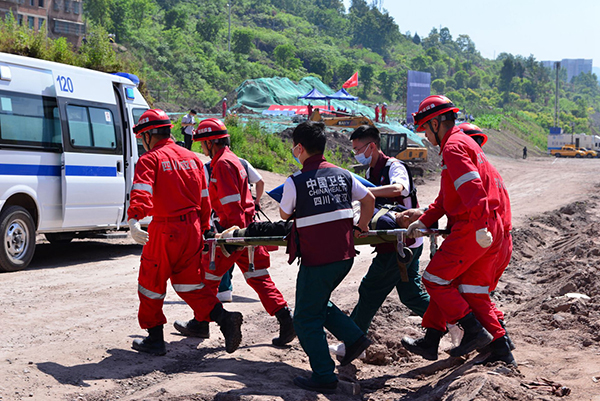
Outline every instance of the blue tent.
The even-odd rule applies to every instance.
[[[329,95],[326,96],[327,99],[344,100],[353,101],[357,101],[358,97],[350,95],[344,88],[343,88],[333,94]]]
[[[319,91],[318,90],[313,88],[311,91],[306,94],[302,96],[299,96],[298,99],[321,100],[325,100],[329,98],[328,97],[324,95]]]

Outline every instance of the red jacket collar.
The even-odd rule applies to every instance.
[[[301,170],[304,174],[304,172],[314,170],[318,168],[321,163],[326,162],[326,159],[325,159],[323,154],[317,154],[312,156],[311,156],[305,160],[304,161],[303,166]]]
[[[152,149],[153,150],[158,149],[166,145],[174,144],[173,140],[170,138],[165,138],[156,143]]]
[[[456,126],[455,126],[449,131],[448,131],[442,140],[442,142],[440,148],[440,154],[441,154],[444,147],[448,140],[449,140],[450,136],[460,132],[463,132]]]
[[[217,152],[211,160],[211,165],[214,166],[214,165],[219,158],[227,151],[231,152],[228,146],[225,146]]]

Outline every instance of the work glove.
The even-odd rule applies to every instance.
[[[144,245],[148,242],[149,238],[149,234],[141,228],[139,221],[135,219],[128,220],[128,224],[130,228],[130,232],[131,236],[135,242],[139,244]]]
[[[421,237],[426,235],[419,231],[421,229],[425,229],[427,228],[424,223],[420,220],[416,220],[408,226],[407,230],[406,235],[409,238],[416,238]]]
[[[476,231],[476,242],[483,248],[487,248],[491,246],[493,242],[493,237],[491,233],[486,229],[488,228],[483,228]]]
[[[234,245],[224,244],[220,244],[221,249],[223,254],[226,258],[230,258],[231,254],[243,248],[244,247]],[[240,230],[240,227],[234,225],[221,233],[216,235],[217,238],[233,238],[236,230]]]

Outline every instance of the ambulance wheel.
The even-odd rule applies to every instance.
[[[2,235],[2,248],[0,251],[0,271],[11,272],[25,269],[30,263],[34,253],[36,236],[34,223],[30,214],[25,208],[18,206],[10,206],[0,214],[0,235]]]
[[[576,157],[577,158],[581,158],[582,156],[580,154],[576,154],[575,158]]]
[[[560,153],[556,153],[555,155],[557,158],[561,157],[561,154]]]
[[[70,243],[73,239],[74,238],[74,234],[70,233],[48,233],[44,234],[47,240],[53,245],[66,244]]]

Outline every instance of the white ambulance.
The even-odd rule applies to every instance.
[[[126,226],[126,214],[135,166],[139,154],[138,145],[132,129],[142,113],[149,108],[136,85],[139,81],[134,75],[122,73],[113,75],[47,61],[0,53],[0,233],[2,241],[0,252],[0,271],[14,271],[26,268],[32,259],[36,243],[36,233],[42,233],[51,242],[68,242],[74,238],[100,236]]]

